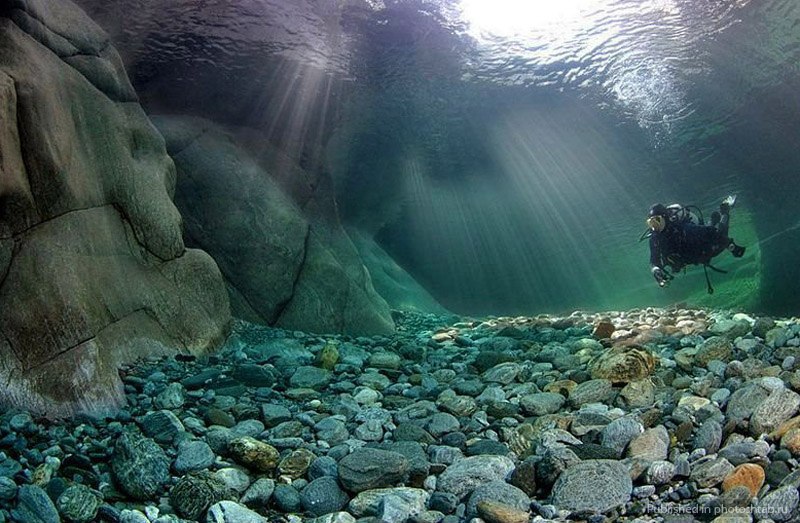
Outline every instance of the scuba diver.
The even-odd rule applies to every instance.
[[[709,294],[714,292],[706,269],[710,268],[718,272],[727,272],[716,268],[710,264],[711,259],[728,249],[734,257],[742,257],[746,248],[738,245],[728,236],[730,211],[736,200],[736,196],[727,196],[720,205],[719,211],[713,211],[711,218],[711,225],[705,225],[700,211],[696,208],[699,216],[686,207],[676,204],[668,206],[657,204],[650,208],[646,222],[649,229],[641,236],[640,241],[649,237],[651,273],[661,288],[667,286],[677,273],[686,266],[692,264],[703,265]]]

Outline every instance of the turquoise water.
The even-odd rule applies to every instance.
[[[329,171],[335,180],[343,220],[368,232],[445,306],[462,312],[489,313],[633,306],[683,301],[796,313],[797,269],[784,261],[795,256],[797,216],[790,203],[797,197],[798,52],[800,9],[793,1],[721,2],[705,5],[690,1],[638,2],[574,1],[558,7],[509,1],[489,10],[481,2],[289,3],[275,1],[179,2],[167,7],[84,0],[80,3],[112,34],[148,111],[190,113],[265,130],[268,140],[312,169]],[[666,292],[654,287],[648,273],[646,247],[636,243],[647,207],[658,201],[700,205],[708,214],[727,193],[741,194],[730,231],[751,246],[744,260],[718,262],[739,275],[716,277],[720,285],[742,282],[735,294],[721,293],[718,300],[701,299],[696,274],[679,280]]]

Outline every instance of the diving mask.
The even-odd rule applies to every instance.
[[[664,217],[660,215],[655,215],[647,218],[646,222],[649,229],[655,232],[659,232],[663,231],[666,225],[666,222]]]

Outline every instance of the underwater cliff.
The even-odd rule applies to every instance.
[[[507,0],[284,1],[0,0],[0,522],[221,523],[516,523],[556,521],[775,522],[800,520],[800,345],[798,243],[800,88],[800,5],[793,1],[583,0],[560,4]],[[672,229],[652,219],[654,202],[687,204],[707,224],[730,212],[730,237],[747,250],[732,256],[725,244],[709,266],[677,258],[667,281],[651,270],[646,235]],[[735,194],[736,206],[719,207],[723,197]]]

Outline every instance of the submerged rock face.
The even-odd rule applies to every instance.
[[[171,116],[154,117],[178,169],[176,202],[186,221],[187,241],[209,252],[218,263],[227,283],[235,316],[259,323],[320,333],[385,334],[393,331],[394,327],[387,302],[373,289],[371,277],[352,241],[339,222],[331,190],[327,190],[324,179],[313,180],[289,158],[269,148],[265,139],[253,146],[253,137],[243,137],[245,130],[238,130],[236,135],[200,118]]]
[[[166,153],[164,143],[140,107],[117,54],[104,32],[70,1],[10,0],[0,5],[0,356],[1,402],[25,407],[43,414],[58,416],[79,412],[100,413],[116,406],[123,397],[117,365],[141,355],[181,351],[200,353],[221,342],[230,322],[229,302],[215,261],[202,251],[186,250],[181,236],[181,218],[171,199],[175,178],[174,165]]]

